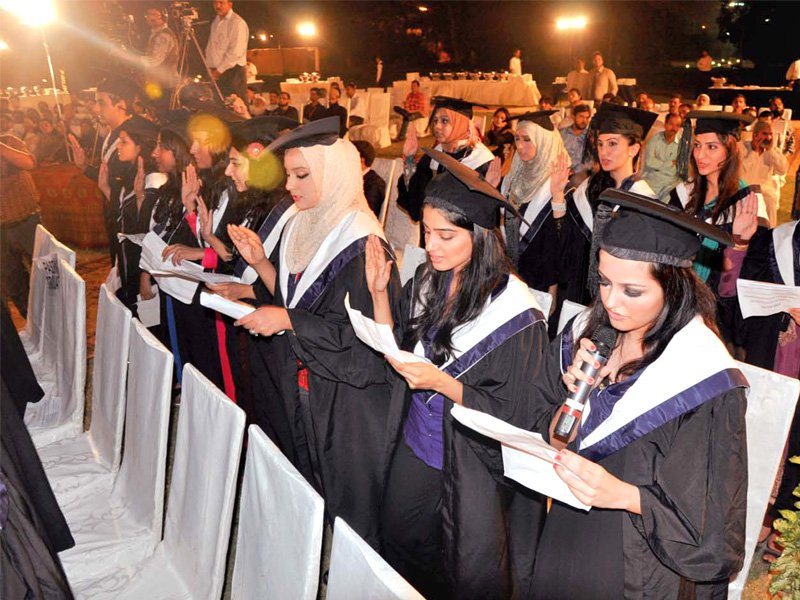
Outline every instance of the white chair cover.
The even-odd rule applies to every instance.
[[[398,260],[400,263],[400,273],[401,285],[405,285],[408,280],[412,279],[418,267],[427,261],[427,253],[425,249],[418,246],[414,246],[407,244]]]
[[[588,307],[568,300],[564,300],[561,311],[558,324],[557,333],[561,333],[563,329],[569,321],[573,317],[580,313]]]
[[[423,596],[418,592],[364,541],[352,529],[345,521],[337,517],[335,522],[326,600],[369,600],[373,599],[390,600],[424,600]]]
[[[172,354],[137,320],[132,320],[130,339],[130,365],[127,390],[124,457],[109,494],[102,486],[92,488],[91,495],[80,489],[62,507],[77,546],[59,554],[72,588],[79,588],[81,584],[126,565],[132,565],[151,555],[161,539],[172,379]]]
[[[25,421],[37,448],[66,437],[75,437],[83,431],[84,393],[86,370],[86,305],[85,282],[64,259],[49,263],[53,268],[46,292],[45,319],[40,360],[30,361],[38,378],[41,382],[46,395],[37,403],[29,404],[25,416]]]
[[[738,600],[742,595],[758,541],[759,534],[775,479],[783,456],[783,452],[800,390],[800,381],[740,362],[739,366],[751,385],[748,396],[746,418],[748,455],[748,481],[745,556],[743,568],[729,585],[728,599]]]
[[[75,269],[76,257],[75,252],[56,240],[48,230],[39,224],[36,228],[29,283],[29,292],[27,310],[28,315],[24,330],[19,334],[29,357],[34,357],[40,352],[44,318],[44,307],[46,280],[42,277],[43,273],[35,268],[36,259],[52,253],[65,260]]]
[[[77,489],[84,491],[89,482],[100,474],[115,473],[119,467],[125,406],[125,388],[130,341],[131,313],[103,283],[99,294],[95,353],[93,369],[92,416],[90,431],[73,438],[67,438],[40,448],[39,455],[51,485],[58,496]]]
[[[349,139],[354,140],[363,140],[368,141],[374,146],[378,148],[388,147],[391,143],[391,137],[389,131],[389,125],[391,109],[391,94],[382,91],[374,92],[370,89],[365,123],[349,129]]]
[[[371,167],[386,183],[386,191],[383,203],[381,209],[379,219],[382,225],[385,225],[389,202],[392,192],[392,188],[396,186],[395,171],[399,168],[399,164],[396,160],[390,159],[376,158]]]
[[[192,366],[187,364],[183,371],[181,403],[174,460],[165,523],[164,538],[152,556],[134,566],[116,570],[98,579],[88,580],[72,588],[78,598],[106,598],[110,600],[171,599],[216,600],[222,596],[226,559],[245,421],[244,412]]]
[[[391,183],[387,180],[387,188],[389,192],[389,198],[384,225],[387,240],[398,254],[398,261],[402,258],[401,254],[407,244],[414,246],[419,246],[419,224],[411,220],[408,214],[397,205],[397,185],[399,180],[403,175],[403,168],[402,159],[393,159],[396,163]],[[380,160],[388,159],[376,159],[376,163]]]
[[[236,560],[233,573],[232,598],[239,600],[274,599],[314,600],[317,596],[324,515],[324,501],[258,426],[251,425],[249,429],[247,457],[241,495]]]

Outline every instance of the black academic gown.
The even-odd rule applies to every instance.
[[[521,205],[518,210],[525,218],[529,226],[520,236],[516,251],[520,254],[517,259],[517,270],[520,277],[529,287],[546,292],[553,285],[558,283],[559,274],[558,233],[557,224],[552,212],[551,199],[548,180],[542,187],[533,194],[534,199]],[[544,194],[547,201],[542,205],[538,200]],[[509,223],[509,215],[506,215],[506,222]],[[515,231],[522,232],[514,226]]]
[[[117,296],[127,307],[131,308],[136,316],[136,305],[139,288],[141,269],[139,265],[142,250],[140,246],[126,239],[120,242],[120,264],[119,274],[123,286],[117,291]],[[128,195],[124,189],[122,193],[124,199],[120,207],[120,232],[127,234],[137,234],[149,232],[151,218],[154,206],[158,197],[158,188],[146,188],[144,198],[141,206],[137,206],[135,194]]]
[[[292,436],[290,454],[295,456],[295,465],[323,495],[329,518],[340,516],[363,538],[374,547],[378,548],[378,516],[382,483],[382,463],[378,459],[385,446],[386,422],[389,391],[386,362],[383,357],[357,339],[344,307],[344,296],[349,293],[351,306],[372,319],[372,300],[364,276],[365,258],[363,247],[325,286],[323,292],[309,308],[287,308],[294,330],[272,338],[260,348],[273,385],[278,391]],[[298,380],[299,370],[307,368],[308,396],[301,395]],[[272,304],[283,307],[287,305],[277,282]],[[399,293],[399,280],[395,269],[390,286],[390,297]],[[278,283],[282,277],[279,245],[274,256]],[[265,408],[269,414],[281,414],[280,407]]]
[[[504,477],[500,445],[455,421],[450,413],[453,403],[445,397],[443,429],[444,439],[441,518],[444,559],[450,597],[462,599],[525,597],[530,586],[537,541],[544,513],[544,501],[540,495]],[[458,379],[463,385],[463,405],[513,423],[527,418],[529,407],[518,402],[536,375],[548,339],[544,320],[539,316],[539,321],[515,334],[485,356]],[[405,380],[394,374],[392,387],[386,451],[384,455],[387,478],[393,455],[404,442],[403,428],[411,400],[411,392]],[[401,339],[412,312],[413,280],[407,283],[395,312],[396,338]],[[392,497],[385,497],[383,503],[392,503]]]
[[[751,317],[745,320],[745,338],[746,362],[770,370],[774,370],[776,350],[780,333],[786,330],[790,317],[786,312],[760,317]],[[785,285],[776,261],[772,231],[768,230],[754,236],[750,243],[739,278]],[[795,281],[800,283],[800,226],[795,226],[793,234]]]
[[[609,473],[640,488],[642,515],[619,510],[593,509],[587,513],[554,500],[539,542],[531,598],[551,600],[592,598],[593,600],[699,598],[727,598],[727,581],[742,567],[746,505],[747,465],[745,426],[746,397],[742,388],[735,388],[672,420],[598,462]],[[561,336],[552,341],[542,372],[534,383],[534,404],[545,401],[553,405],[551,417],[567,396],[561,380]],[[538,424],[535,428],[546,436],[550,419],[540,420],[541,411],[537,411]]]

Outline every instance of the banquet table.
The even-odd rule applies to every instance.
[[[748,106],[753,106],[757,108],[769,107],[769,99],[773,96],[777,95],[781,97],[786,108],[791,108],[794,115],[800,114],[800,101],[797,94],[793,94],[792,90],[784,87],[756,86],[725,86],[721,87],[709,87],[707,93],[711,99],[711,104],[717,104],[725,106],[729,105],[734,96],[741,93],[745,96]]]
[[[343,92],[343,86],[341,78],[335,77],[324,81],[312,82],[286,81],[280,83],[281,92],[288,92],[291,96],[292,102],[298,102],[302,101],[304,103],[308,102],[309,89],[321,87],[326,89],[326,97],[329,92],[331,84],[337,82],[340,88]]]
[[[430,90],[431,96],[448,96],[491,106],[532,106],[537,105],[541,96],[535,81],[516,76],[507,81],[465,80],[425,80],[421,82],[423,90]],[[403,98],[410,90],[410,81],[395,81],[393,87],[402,89]]]

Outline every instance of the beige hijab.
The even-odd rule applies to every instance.
[[[549,178],[551,164],[561,155],[568,155],[558,130],[550,131],[530,121],[522,121],[518,124],[516,132],[528,135],[536,149],[536,155],[529,161],[523,161],[517,152],[513,155],[510,171],[506,178],[509,182],[506,191],[508,199],[517,207],[529,201],[531,197]]]
[[[331,145],[326,146],[322,145],[298,148],[308,165],[315,186],[320,196],[320,200],[316,207],[301,211],[294,217],[287,245],[286,263],[291,273],[299,273],[304,271],[325,239],[347,214],[359,210],[372,215],[364,195],[360,160],[360,156],[354,145],[348,141],[340,139]]]

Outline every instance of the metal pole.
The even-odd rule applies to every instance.
[[[67,156],[70,161],[74,158],[71,155],[71,146],[67,137],[67,125],[63,121],[63,114],[58,96],[58,93],[55,80],[54,69],[48,44],[47,43],[45,29],[41,29],[43,43],[50,73],[51,83],[56,105],[59,120],[62,124],[62,132],[64,139]]]

